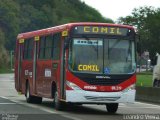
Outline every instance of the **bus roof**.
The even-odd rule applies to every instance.
[[[132,26],[126,25],[117,24],[105,23],[87,22],[80,22],[78,23],[70,23],[62,25],[57,26],[44,29],[42,29],[34,31],[24,33],[18,34],[17,39],[21,39],[30,38],[36,36],[46,35],[49,34],[59,32],[61,32],[65,30],[69,30],[71,28],[75,26],[84,26],[82,25],[87,26],[105,26],[118,27],[125,28],[134,29]]]

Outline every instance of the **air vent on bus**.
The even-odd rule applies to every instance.
[[[119,99],[121,97],[99,97],[89,96],[85,96],[86,99],[92,101],[115,101]]]

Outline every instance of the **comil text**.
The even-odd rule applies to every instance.
[[[79,66],[78,64],[78,70],[81,71],[90,71],[99,72],[100,71],[97,65],[84,65],[80,64]]]
[[[112,27],[95,27],[85,26],[84,28],[84,32],[87,33],[96,33],[101,34],[99,33],[105,34],[103,33],[109,34],[118,35],[122,35],[121,30],[120,32],[120,28]]]

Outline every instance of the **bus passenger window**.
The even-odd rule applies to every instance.
[[[39,55],[39,59],[44,59],[45,51],[45,37],[41,37],[40,40],[40,44]]]
[[[26,39],[24,42],[24,55],[23,59],[26,60],[28,60],[32,58],[33,42],[33,39]]]
[[[47,36],[45,36],[41,37],[40,42],[39,56],[39,59],[50,59],[51,57],[53,43],[53,39],[51,35]]]
[[[51,59],[51,55],[53,46],[53,38],[50,34],[49,36],[46,36],[46,38],[45,43],[46,41],[45,46],[45,59]]]
[[[59,60],[60,58],[60,44],[61,38],[60,40],[61,35],[59,32],[57,35],[56,33],[53,37],[54,40],[53,45],[53,52],[52,56],[53,60]]]

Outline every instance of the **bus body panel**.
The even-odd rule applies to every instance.
[[[94,104],[93,103],[99,104],[114,103],[134,103],[135,101],[135,95],[136,91],[134,90],[129,90],[125,92],[122,91],[118,92],[96,92],[92,91],[76,90],[66,90],[66,102],[75,103],[82,103],[86,104],[84,103],[92,104],[90,103]]]
[[[125,90],[125,89],[134,84],[135,84],[136,80],[136,76],[134,73],[129,79],[125,79],[125,81],[120,83],[121,84],[111,85],[106,86],[108,85],[93,85],[89,84],[78,78],[67,70],[66,75],[66,77],[67,75],[66,80],[73,83],[79,87],[80,89],[88,91],[104,92],[117,92]],[[98,78],[97,81],[99,80]]]

